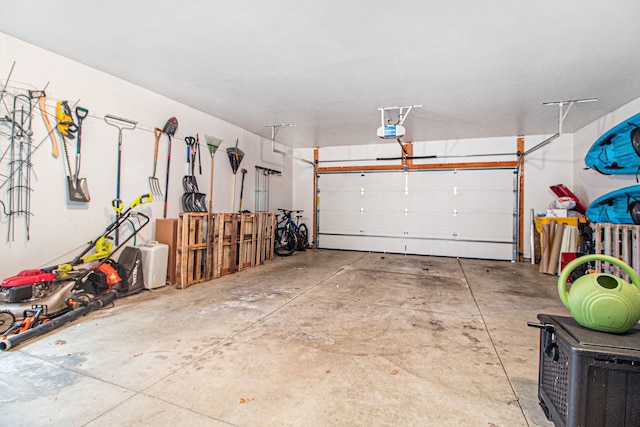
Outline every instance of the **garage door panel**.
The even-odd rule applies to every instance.
[[[404,253],[404,240],[399,238],[391,239],[387,237],[365,236],[354,238],[350,236],[328,235],[320,235],[318,244],[325,249],[336,249],[381,252],[400,253]]]
[[[350,249],[452,256],[466,256],[495,259],[512,259],[514,250],[513,240],[515,195],[513,170],[460,170],[458,171],[436,171],[382,172],[358,174],[322,174],[318,180],[319,196],[319,247]]]
[[[481,242],[451,241],[447,240],[407,240],[407,248],[406,253],[428,255],[469,258],[489,259],[506,260],[511,259],[512,253],[512,246],[509,244],[497,244]]]

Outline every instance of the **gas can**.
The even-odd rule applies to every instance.
[[[154,241],[150,241],[142,245],[136,247],[140,249],[142,258],[144,284],[146,289],[153,289],[167,285],[167,269],[169,248],[168,245]]]

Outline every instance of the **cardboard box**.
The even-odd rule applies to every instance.
[[[177,283],[176,276],[176,260],[177,236],[178,218],[168,218],[166,219],[156,219],[155,240],[160,243],[168,245],[169,249],[167,268],[167,282],[174,285]]]

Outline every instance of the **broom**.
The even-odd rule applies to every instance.
[[[209,209],[210,214],[212,211],[213,187],[214,165],[214,156],[216,151],[219,147],[223,140],[209,135],[205,135],[206,142],[211,156],[211,161],[210,184],[210,190]]]

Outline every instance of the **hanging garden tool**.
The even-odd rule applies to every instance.
[[[118,128],[118,144],[117,167],[116,192],[116,199],[120,200],[121,167],[122,145],[122,134],[123,130],[133,130],[137,126],[137,122],[132,120],[111,115],[106,115],[104,119],[106,123],[117,128]],[[119,243],[119,230],[116,230],[115,241],[116,247]],[[117,220],[120,216],[120,213],[116,212]]]
[[[191,136],[185,137],[186,148],[187,170],[185,175],[183,178],[183,185],[184,191],[190,193],[197,192],[197,183],[194,174],[194,147],[196,139]]]
[[[81,195],[75,198],[75,180],[71,164],[71,160],[65,138],[76,139],[74,134],[78,129],[71,115],[71,111],[67,101],[59,101],[56,106],[56,116],[57,122],[56,129],[62,138],[62,144],[68,171],[67,182],[69,192],[68,196],[70,201],[74,201],[81,202],[85,201]],[[76,154],[78,149],[76,147]]]
[[[155,141],[154,152],[153,171],[152,176],[149,177],[149,183],[152,194],[158,196],[162,197],[162,192],[159,180],[156,176],[157,165],[159,146],[159,141],[162,134],[162,130],[158,128],[154,128]]]
[[[30,97],[37,97],[40,110],[48,132],[48,136],[51,138],[52,144],[52,155],[57,158],[59,155],[58,143],[55,134],[53,127],[49,119],[48,114],[46,111],[46,94],[44,90],[40,91],[30,91]]]
[[[67,101],[58,101],[56,108],[56,117],[58,122],[56,128],[62,136],[70,139],[74,139],[75,137],[74,133],[77,131],[77,127],[73,120],[73,118],[71,115],[71,111]]]
[[[67,177],[69,200],[73,202],[90,202],[90,196],[87,184],[86,178],[79,178],[81,155],[81,146],[82,124],[83,120],[88,116],[88,109],[78,106],[75,110],[78,122],[77,129],[77,137],[75,161],[75,170],[72,176]],[[68,160],[69,167],[70,169],[70,163]]]
[[[200,135],[196,134],[196,149],[198,157],[199,173],[199,175],[202,175],[202,169],[201,154],[200,145],[199,136]]]
[[[247,170],[243,168],[244,169],[241,169],[242,174],[241,185],[240,198],[239,203],[239,207],[238,211],[241,212],[242,212],[243,193],[245,176],[247,172]]]
[[[239,166],[242,160],[244,153],[238,147],[239,139],[237,139],[235,147],[227,148],[227,152],[230,163],[232,169],[233,177],[234,175],[232,186],[232,193],[231,212],[234,212],[235,200],[236,174]]]
[[[175,135],[178,126],[178,122],[175,117],[171,117],[166,123],[162,131],[163,133],[167,134],[169,142],[168,144],[167,165],[164,200],[163,218],[167,217],[168,200],[169,180],[170,172],[171,150],[171,137]]]
[[[184,212],[206,212],[205,202],[206,194],[200,193],[198,187],[194,172],[195,170],[195,150],[196,138],[189,136],[185,138],[187,148],[187,152],[186,156],[187,160],[187,173],[183,178],[183,183],[184,193],[182,197],[182,205]]]
[[[209,135],[205,135],[205,139],[211,156],[211,160],[210,183],[210,189],[209,198],[210,196],[209,205],[209,212],[212,212],[213,187],[214,161],[214,157],[215,153],[223,141],[220,139]]]

